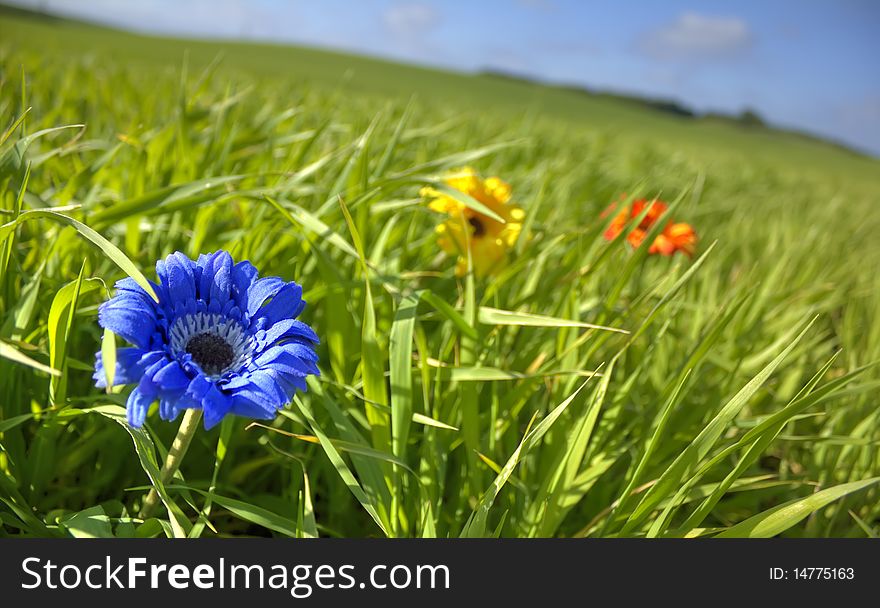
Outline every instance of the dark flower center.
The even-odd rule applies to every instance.
[[[223,338],[211,333],[203,333],[192,337],[187,344],[185,349],[206,374],[211,375],[218,374],[231,365],[234,359],[234,350]]]
[[[483,223],[479,218],[475,217],[468,218],[468,222],[473,228],[473,232],[474,236],[479,237],[485,234],[485,227]]]

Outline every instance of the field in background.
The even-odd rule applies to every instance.
[[[822,142],[773,130],[674,117],[623,102],[498,78],[459,75],[316,51],[267,45],[163,40],[0,12],[0,131],[10,126],[0,154],[0,535],[162,535],[175,517],[192,535],[647,536],[863,536],[880,534],[880,409],[878,405],[880,342],[879,162]],[[91,385],[91,366],[102,341],[95,310],[122,271],[105,251],[70,226],[71,216],[113,242],[150,279],[155,261],[178,249],[192,256],[221,248],[269,273],[302,283],[309,304],[303,316],[321,336],[321,380],[265,429],[236,418],[197,436],[171,492],[181,510],[143,522],[134,517],[156,455],[169,445],[177,427],[148,417],[148,433],[130,436],[118,422],[126,388],[107,396]],[[434,228],[440,220],[417,195],[421,186],[465,164],[510,182],[528,228],[507,271],[468,290],[436,246]],[[602,210],[623,193],[663,197],[702,237],[695,259],[656,257],[602,240]],[[362,263],[338,197],[350,208],[368,263]],[[582,324],[610,326],[630,333],[594,330]]]

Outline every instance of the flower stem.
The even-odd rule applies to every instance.
[[[168,453],[160,473],[160,483],[164,485],[171,480],[178,469],[186,453],[197,428],[202,413],[202,409],[186,409],[180,427]],[[152,512],[159,503],[159,496],[154,486],[149,492],[142,506],[139,517],[145,519],[149,518]]]

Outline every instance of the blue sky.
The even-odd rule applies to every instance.
[[[223,37],[279,41],[340,49],[417,63],[469,71],[492,67],[559,82],[582,84],[588,87],[674,98],[698,110],[740,111],[750,106],[773,123],[824,135],[880,155],[880,0],[659,1],[519,0],[142,0],[16,0],[24,4],[147,32],[204,37]]]

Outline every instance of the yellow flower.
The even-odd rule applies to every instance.
[[[503,219],[503,223],[474,210],[452,197],[432,187],[424,187],[419,194],[430,199],[429,208],[436,212],[448,214],[449,218],[437,227],[438,243],[442,249],[448,253],[457,255],[456,276],[465,276],[468,266],[467,253],[469,248],[475,273],[481,277],[495,273],[506,265],[508,252],[515,244],[520,234],[525,213],[519,206],[510,203],[511,191],[510,185],[497,177],[490,177],[484,180],[469,166],[450,174],[444,182],[454,189],[464,193],[481,203]]]

